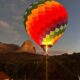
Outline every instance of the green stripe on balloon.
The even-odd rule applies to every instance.
[[[32,10],[37,8],[40,4],[43,4],[47,1],[45,0],[40,0],[42,1],[35,2],[30,5],[32,7],[30,8],[31,7],[27,8],[25,14],[26,12],[28,13],[24,15],[24,18],[31,14],[31,12]],[[46,0],[48,1],[50,0]]]
[[[39,5],[40,4],[42,4],[46,2],[46,0],[40,0],[42,1],[35,2],[30,5],[30,7],[26,9],[24,16],[25,20],[23,21],[24,25],[25,26],[26,26],[25,21],[27,21],[27,17],[30,15],[32,10],[37,8]]]
[[[67,26],[66,23],[65,25],[60,27],[61,28],[57,28],[53,31],[50,31],[50,34],[47,34],[45,38],[43,38],[42,42],[45,41],[43,42],[48,42],[52,40],[54,38],[60,34],[62,34],[65,30]]]

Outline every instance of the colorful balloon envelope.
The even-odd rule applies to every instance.
[[[56,42],[63,34],[66,29],[68,20],[68,15],[66,10],[63,5],[62,5],[58,2],[51,0],[46,0],[42,1],[36,2],[32,4],[30,4],[32,5],[28,7],[30,8],[27,8],[24,16],[25,20],[24,22],[26,30],[28,33],[32,38],[35,42],[43,48],[45,48],[45,46],[49,47],[53,46]]]

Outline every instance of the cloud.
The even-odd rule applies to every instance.
[[[0,29],[7,30],[11,30],[14,29],[10,26],[11,25],[7,23],[7,22],[0,20]]]
[[[14,27],[8,23],[4,21],[0,20],[0,39],[4,37],[4,39],[8,39],[9,41],[9,37],[11,41],[11,39],[15,40],[19,40],[20,38],[20,36],[16,30],[14,30]]]

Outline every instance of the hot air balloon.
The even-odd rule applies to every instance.
[[[44,0],[40,1],[33,3],[26,9],[24,17],[25,18],[24,22],[26,30],[33,40],[44,49],[47,50],[48,47],[52,47],[56,42],[56,41],[60,39],[60,38],[63,34],[66,29],[68,21],[68,15],[66,10],[63,5],[62,6],[59,2],[52,0]]]

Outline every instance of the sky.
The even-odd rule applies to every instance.
[[[7,43],[16,44],[20,45],[25,41],[30,39],[31,41],[31,39],[26,32],[25,28],[23,23],[24,19],[23,17],[25,12],[26,8],[28,8],[31,3],[38,1],[39,0],[0,0],[0,42]],[[55,0],[58,1],[63,4],[66,9],[68,13],[69,17],[68,23],[68,27],[64,34],[61,38],[51,49],[52,50],[68,51],[69,52],[80,52],[80,0]],[[37,49],[42,49],[38,46],[37,46],[35,42],[33,42],[35,46],[39,48]]]

